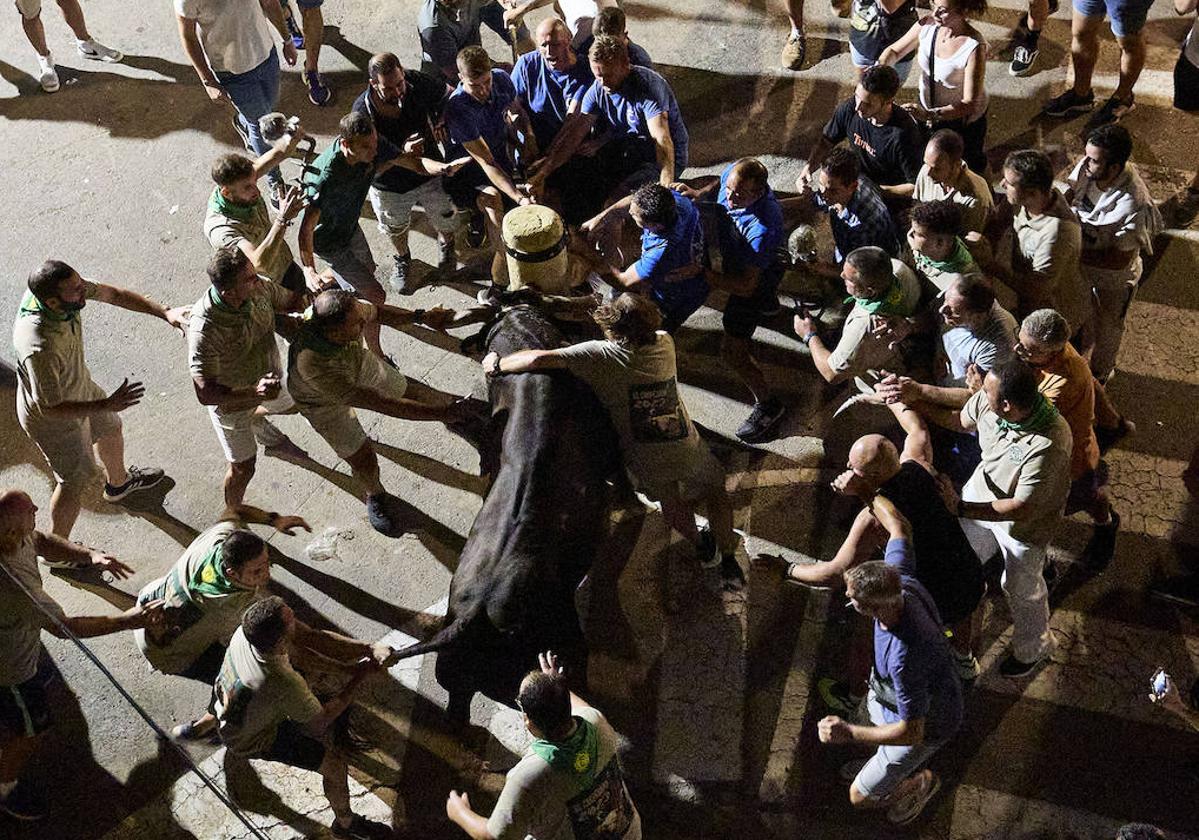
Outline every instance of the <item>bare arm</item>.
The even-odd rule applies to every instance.
[[[924,739],[924,719],[914,719],[876,726],[871,725],[865,726],[849,724],[852,742],[874,745],[909,746],[920,744]]]
[[[1199,4],[1199,0],[1174,0],[1174,9],[1179,16],[1189,14],[1195,10]]]
[[[398,399],[386,396],[370,389],[359,387],[350,392],[346,400],[348,404],[354,407],[378,412],[402,419],[417,420],[442,420],[447,418],[449,409],[444,406],[433,405],[402,397]]]
[[[573,156],[596,122],[596,116],[582,113],[576,109],[569,112],[561,128],[550,144],[536,170],[536,177],[542,182]]]
[[[466,150],[482,168],[491,184],[514,201],[518,203],[528,203],[528,198],[519,191],[509,175],[498,166],[484,139],[478,138],[463,144]]]
[[[153,316],[162,320],[181,332],[186,324],[185,317],[186,309],[169,309],[133,291],[97,282],[96,300],[134,312]]]
[[[219,94],[222,89],[220,84],[211,68],[205,55],[197,33],[197,20],[177,15],[178,29],[182,45],[187,56],[197,75],[204,86]],[[210,96],[215,95],[210,91]]]
[[[647,128],[655,144],[655,154],[660,170],[659,182],[666,187],[675,180],[675,151],[673,141],[670,133],[667,113],[659,113],[647,121]]]
[[[543,350],[529,349],[510,354],[500,359],[499,368],[499,373],[516,373],[552,369],[562,369],[567,366],[555,350]],[[485,365],[485,372],[492,373],[492,367]]]
[[[876,62],[881,65],[888,65],[893,66],[911,53],[917,48],[919,40],[919,34],[921,27],[921,22],[917,21],[897,40],[885,48]]]

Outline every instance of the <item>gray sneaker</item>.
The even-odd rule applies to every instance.
[[[409,272],[411,261],[410,255],[403,255],[395,254],[393,258],[393,267],[389,279],[391,285],[400,295],[411,295],[416,287],[409,285],[411,280]]]

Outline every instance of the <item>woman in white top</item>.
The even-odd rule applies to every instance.
[[[952,129],[962,135],[965,145],[964,158],[974,172],[984,174],[986,167],[986,158],[983,152],[987,123],[988,98],[984,89],[987,43],[970,22],[969,17],[985,14],[987,0],[931,0],[932,14],[914,25],[879,56],[878,64],[897,64],[916,51],[921,72],[919,105],[906,106],[915,118],[925,122],[931,130]]]

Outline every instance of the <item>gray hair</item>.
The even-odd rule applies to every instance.
[[[898,598],[902,593],[899,573],[892,567],[881,561],[866,561],[845,572],[844,577],[847,586],[852,584],[855,591],[854,600],[876,604]]]
[[[1022,330],[1027,333],[1030,338],[1041,344],[1051,347],[1063,347],[1069,339],[1070,333],[1069,323],[1060,313],[1053,309],[1046,308],[1037,310],[1026,316],[1021,325]]]
[[[863,280],[871,287],[887,287],[894,277],[891,257],[883,248],[875,246],[864,246],[851,251],[847,256],[845,261],[855,269]]]

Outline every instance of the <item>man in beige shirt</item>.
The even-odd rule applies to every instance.
[[[951,129],[941,129],[932,135],[925,147],[923,163],[915,182],[914,200],[918,203],[946,200],[953,202],[962,209],[962,234],[982,233],[995,203],[990,186],[983,177],[973,172],[963,160],[964,144],[960,135]]]
[[[878,247],[866,245],[849,253],[842,268],[842,279],[853,306],[845,322],[839,342],[830,350],[818,334],[817,321],[809,314],[796,314],[793,327],[803,343],[808,346],[816,369],[827,382],[836,384],[868,370],[887,368],[894,370],[899,362],[895,337],[885,326],[890,323],[907,320],[914,315],[921,296],[920,284],[913,271]]]
[[[79,513],[82,493],[97,471],[92,448],[98,454],[105,473],[104,500],[115,503],[162,480],[163,470],[156,468],[125,467],[122,425],[117,414],[139,403],[145,391],[141,383],[125,381],[109,395],[92,378],[84,356],[82,310],[90,299],[162,319],[181,332],[186,328],[187,308],[168,309],[132,291],[83,279],[69,264],[50,259],[30,275],[14,326],[13,337],[18,373],[17,409],[19,422],[45,456],[55,474],[56,486],[50,502],[52,532],[68,538]]]
[[[194,306],[188,332],[190,369],[198,401],[209,408],[212,421],[229,466],[223,483],[226,508],[240,505],[255,470],[258,443],[294,454],[299,449],[265,419],[268,414],[290,412],[294,405],[282,385],[283,370],[275,335],[275,315],[296,311],[302,304],[303,296],[270,282],[264,282],[245,253],[234,246],[219,248],[209,264],[208,275],[212,284]]]
[[[1071,433],[1067,422],[1038,390],[1039,376],[1028,364],[1013,357],[989,371],[980,390],[966,403],[956,421],[957,431],[977,431],[982,460],[958,496],[946,482],[943,486],[947,504],[959,515],[962,527],[980,559],[985,562],[998,552],[1005,565],[1001,583],[1013,617],[1013,635],[1009,655],[1000,663],[999,674],[1012,678],[1027,675],[1051,654],[1055,645],[1049,629],[1048,589],[1042,574],[1047,560],[1046,547],[1060,524],[1070,486]]]

